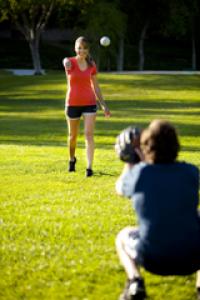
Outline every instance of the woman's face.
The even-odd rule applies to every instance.
[[[87,46],[82,43],[77,42],[75,45],[75,51],[77,55],[83,58],[86,58],[89,52],[89,50]]]

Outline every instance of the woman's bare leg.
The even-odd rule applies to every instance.
[[[73,161],[75,156],[76,145],[78,133],[79,129],[80,119],[72,119],[68,118],[67,120],[68,126],[68,131],[69,135],[68,139],[69,147],[69,153],[70,161]]]
[[[94,131],[96,118],[96,114],[84,114],[84,130],[86,145],[86,149],[87,167],[88,169],[92,169],[92,165],[94,156]]]

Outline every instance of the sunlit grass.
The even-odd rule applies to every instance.
[[[153,118],[164,118],[173,122],[179,131],[182,148],[179,158],[195,163],[200,167],[200,88],[198,76],[140,75],[127,75],[99,74],[99,80],[105,97],[112,112],[112,116],[110,120],[104,118],[102,112],[98,112],[96,128],[96,148],[94,165],[95,177],[85,179],[85,157],[83,129],[81,124],[77,153],[77,171],[74,175],[67,173],[67,131],[64,113],[64,101],[66,89],[66,81],[63,73],[53,72],[41,77],[17,77],[0,71],[0,176],[0,300],[32,299],[45,299],[60,300],[64,299],[113,300],[117,299],[124,285],[125,274],[119,263],[115,250],[115,237],[119,230],[129,224],[134,224],[136,220],[129,201],[120,197],[115,194],[114,185],[123,165],[116,157],[113,147],[116,135],[124,128],[133,123],[144,128]],[[149,299],[160,300],[195,300],[195,275],[184,277],[161,277],[144,272]]]

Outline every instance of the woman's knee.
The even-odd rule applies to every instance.
[[[71,142],[75,142],[77,138],[77,134],[75,133],[71,133],[73,132],[69,133],[69,141]]]
[[[89,130],[86,130],[84,134],[85,134],[85,137],[87,141],[93,141],[93,132]]]

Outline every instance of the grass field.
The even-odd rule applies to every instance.
[[[16,77],[0,71],[0,77],[0,199],[0,300],[62,300],[66,299],[77,300],[116,300],[124,285],[125,274],[119,263],[115,250],[115,237],[119,230],[129,224],[135,224],[136,220],[129,201],[116,195],[114,185],[123,165],[116,157],[113,147],[116,135],[124,128],[133,123],[144,128],[153,118],[164,118],[174,122],[180,135],[182,150],[179,158],[192,162],[200,166],[200,76],[134,75],[99,74],[99,79],[103,93],[112,112],[112,119],[105,119],[99,111],[96,127],[96,148],[94,166],[95,176],[85,179],[85,156],[83,131],[81,126],[77,152],[78,161],[76,174],[67,174],[67,131],[64,114],[64,102],[66,86],[64,73],[53,72],[41,77]],[[179,277],[162,277],[143,272],[147,286],[147,290],[150,300],[195,300],[195,276]]]

